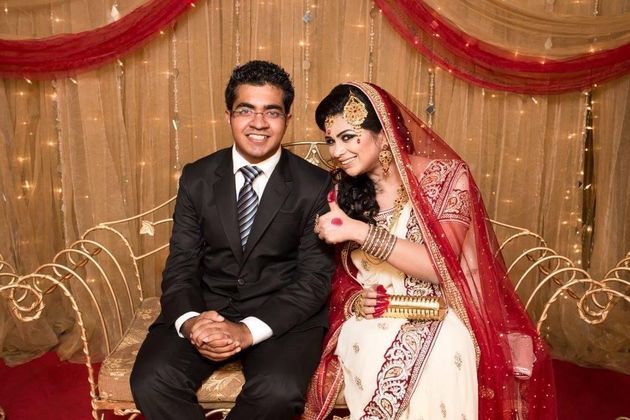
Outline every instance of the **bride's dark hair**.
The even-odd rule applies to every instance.
[[[333,178],[338,185],[337,201],[339,206],[349,217],[369,223],[375,223],[374,217],[379,211],[374,183],[365,173],[355,177],[348,176],[342,169],[338,168],[332,171]],[[368,114],[361,127],[378,134],[382,131],[382,126],[369,100],[362,91],[349,85],[342,84],[336,86],[319,104],[315,113],[316,122],[319,128],[325,132],[325,121],[328,116],[341,115],[351,93],[365,104]]]

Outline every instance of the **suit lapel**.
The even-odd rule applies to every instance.
[[[291,190],[292,181],[288,163],[288,158],[287,153],[283,148],[281,157],[267,184],[258,207],[252,228],[245,247],[243,262],[246,260],[282,205]]]
[[[231,154],[226,154],[224,161],[216,170],[217,180],[214,185],[215,196],[215,200],[220,219],[227,238],[231,248],[239,263],[243,260],[243,251],[241,245],[237,219],[235,183],[233,168],[233,164]]]

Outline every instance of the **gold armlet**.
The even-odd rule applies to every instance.
[[[441,320],[445,317],[447,310],[446,304],[443,298],[439,297],[422,297],[398,295],[389,295],[389,304],[382,316],[392,318],[400,318],[414,320]]]

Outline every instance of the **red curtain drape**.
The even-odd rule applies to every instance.
[[[590,88],[595,84],[630,73],[630,43],[616,48],[591,54],[576,56],[561,60],[553,60],[540,57],[515,56],[513,52],[501,49],[467,35],[442,18],[439,13],[429,7],[421,0],[374,0],[393,27],[419,52],[456,76],[483,87],[520,93],[539,94],[554,94]]]
[[[630,44],[625,44],[617,48],[560,60],[545,59],[540,57],[515,56],[512,51],[503,50],[466,34],[452,25],[420,0],[374,0],[389,21],[408,42],[422,54],[458,77],[487,88],[530,94],[553,94],[590,88],[594,84],[630,73]],[[0,75],[7,77],[23,77],[41,79],[60,78],[107,63],[141,45],[185,12],[195,0],[152,0],[117,21],[90,31],[72,34],[65,34],[41,39],[19,40],[0,40]]]
[[[152,36],[174,21],[193,4],[195,0],[151,0],[120,19],[108,25],[84,32],[60,35],[47,38],[23,40],[0,40],[0,74],[6,77],[21,77],[43,79],[66,77],[76,72],[93,68],[111,61],[140,46]]]

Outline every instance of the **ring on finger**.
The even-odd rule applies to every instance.
[[[365,315],[363,304],[364,304],[364,300],[362,295],[358,295],[353,304],[353,308],[356,316],[359,320],[365,317],[366,313]]]

